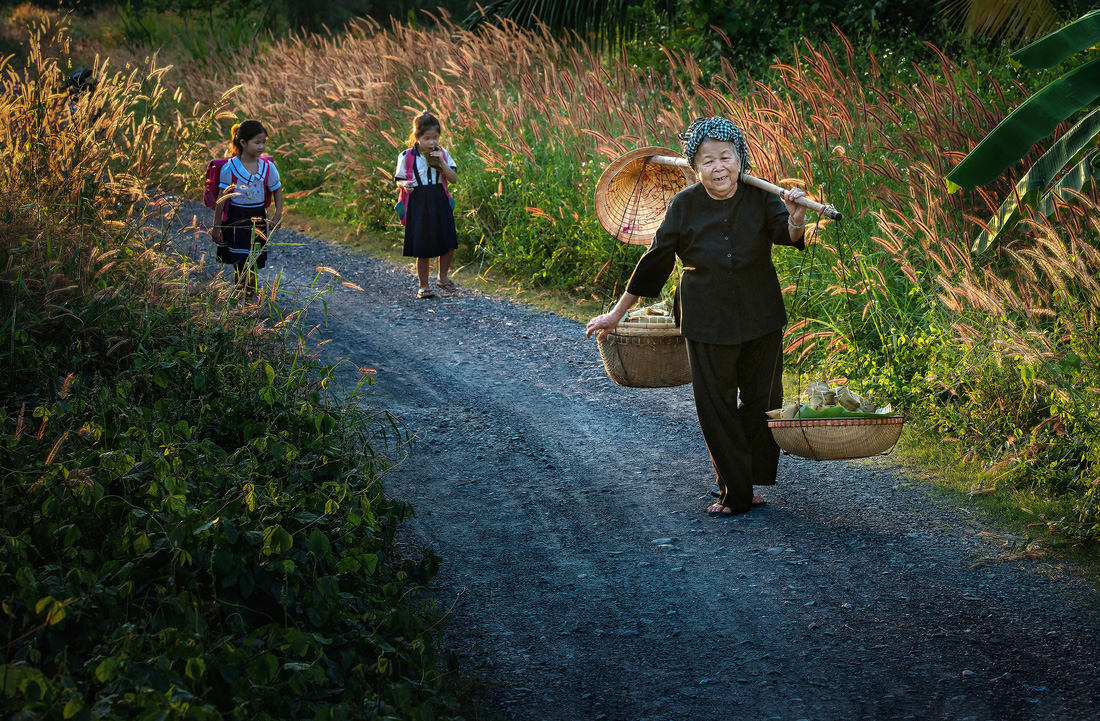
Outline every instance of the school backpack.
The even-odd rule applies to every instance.
[[[222,168],[232,158],[211,159],[207,170],[203,198],[204,205],[212,210],[216,209],[217,202],[222,193],[219,187]],[[263,170],[263,180],[265,192],[265,208],[271,206],[273,199],[273,195],[267,187],[267,177],[274,160],[271,156],[262,155],[259,160],[266,162],[261,163]],[[230,165],[231,173],[236,181],[236,176]],[[227,214],[228,202],[225,209]]]
[[[399,199],[394,208],[397,214],[399,221],[402,226],[406,225],[406,215],[409,197],[409,191],[402,187],[399,192]],[[411,148],[406,150],[404,155],[405,159],[405,180],[411,180],[415,174],[415,160],[416,156]],[[449,191],[446,176],[440,173],[441,182],[450,202],[451,207],[453,212],[455,202],[453,197]]]

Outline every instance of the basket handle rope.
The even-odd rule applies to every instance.
[[[631,193],[629,202],[623,204],[623,210],[617,227],[621,229],[625,226],[627,217],[636,217],[640,207],[646,166],[657,156],[650,156],[643,161],[642,170],[634,180],[634,187]],[[621,266],[616,274],[616,281],[609,304],[614,304],[622,278],[622,269]],[[616,257],[620,251],[620,246],[617,244],[610,262],[614,263]]]

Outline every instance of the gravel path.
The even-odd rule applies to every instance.
[[[651,391],[614,386],[603,372],[596,347],[576,322],[465,289],[436,299],[417,300],[411,270],[286,230],[278,239],[302,244],[279,248],[263,277],[279,272],[287,290],[309,286],[321,265],[333,268],[362,292],[335,283],[325,299],[329,355],[379,370],[369,407],[389,409],[417,438],[386,479],[388,492],[414,504],[418,512],[405,529],[407,543],[431,548],[443,558],[434,594],[450,615],[447,640],[470,671],[489,680],[479,700],[487,717],[523,720],[835,719],[1068,720],[1100,718],[1100,692],[1092,681],[1100,661],[1095,589],[1069,569],[1021,556],[1021,543],[883,459],[847,463],[782,458],[779,485],[764,491],[769,505],[728,520],[705,516],[712,475],[688,386]]]

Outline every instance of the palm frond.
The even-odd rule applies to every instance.
[[[938,0],[947,18],[952,19],[969,33],[1010,42],[1033,38],[1056,30],[1065,19],[1059,9],[1047,0]]]

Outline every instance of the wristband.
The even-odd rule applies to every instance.
[[[798,225],[792,224],[790,217],[788,217],[788,226],[792,229],[801,229],[805,227],[806,223],[804,222]]]

